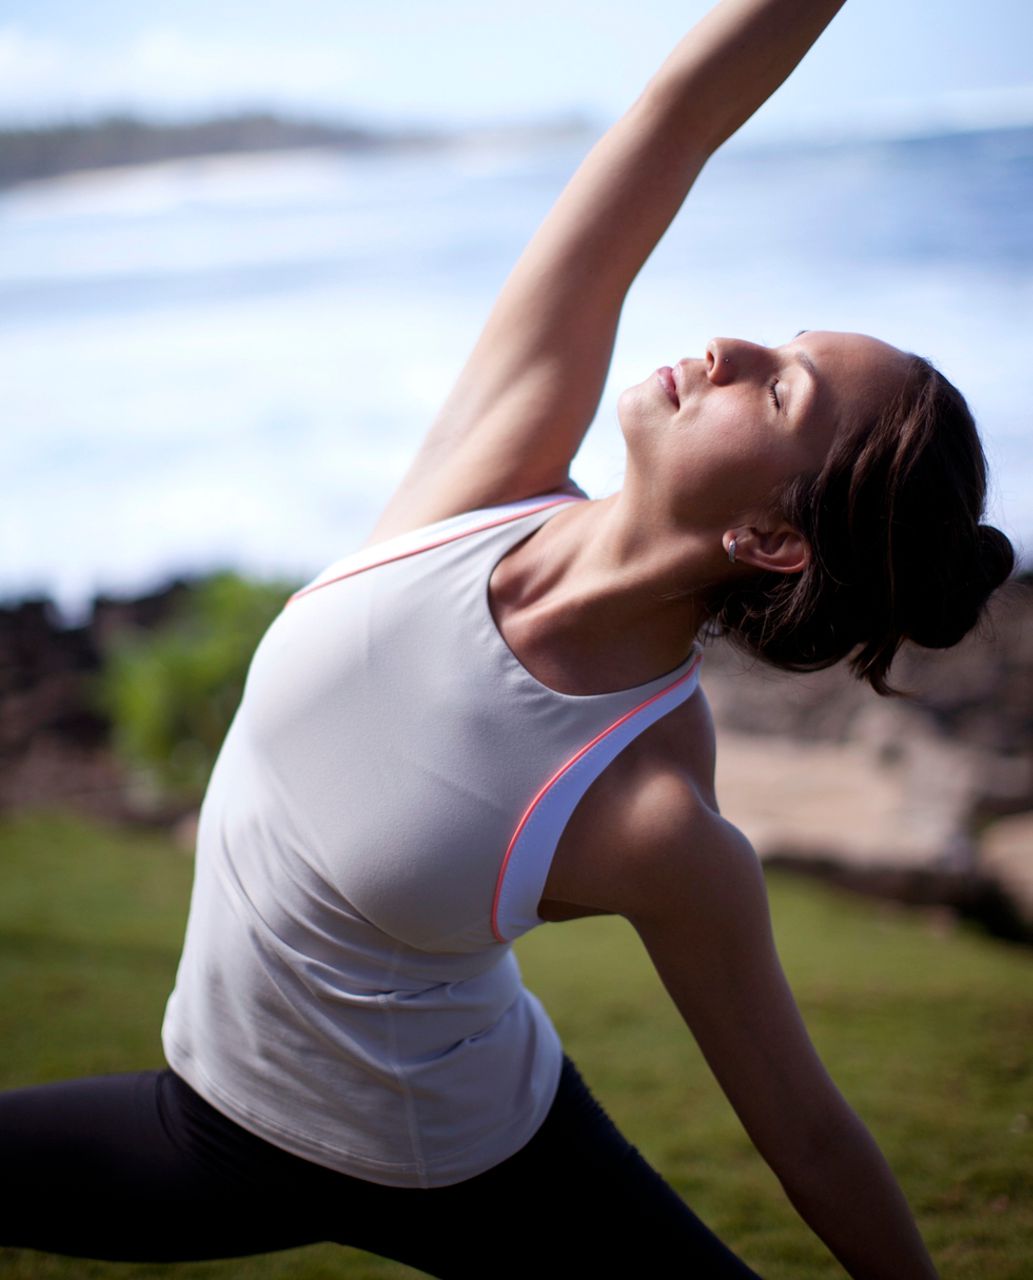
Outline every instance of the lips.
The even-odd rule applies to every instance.
[[[680,403],[677,392],[673,371],[670,366],[663,366],[656,371],[656,375],[662,386],[667,396],[676,407],[680,407]]]

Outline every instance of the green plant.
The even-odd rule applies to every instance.
[[[217,752],[241,697],[249,663],[259,639],[285,602],[291,588],[282,582],[257,582],[223,571],[197,583],[169,620],[153,629],[122,632],[109,645],[98,689],[99,702],[113,722],[115,748],[120,757],[158,797],[182,803],[200,801]]]

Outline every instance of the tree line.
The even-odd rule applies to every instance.
[[[126,115],[111,115],[95,121],[71,122],[0,130],[0,186],[91,168],[138,164],[204,155],[322,147],[355,151],[430,144],[440,137],[433,132],[413,129],[389,131],[344,124],[284,119],[272,113],[252,112],[186,123],[157,123]]]

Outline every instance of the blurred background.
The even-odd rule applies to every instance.
[[[148,591],[170,574],[224,566],[304,578],[363,538],[459,368],[510,265],[589,145],[630,100],[706,3],[502,3],[488,9],[470,0],[141,6],[45,0],[0,9],[0,367],[8,425],[1,442],[0,597],[48,593],[75,619],[96,591]],[[707,169],[688,208],[643,273],[627,305],[606,400],[574,474],[594,497],[620,486],[622,452],[613,412],[619,388],[727,333],[776,344],[804,327],[867,331],[930,357],[971,397],[995,469],[994,518],[1024,546],[1033,532],[1033,454],[1027,446],[1033,385],[1029,338],[1033,293],[1033,12],[1019,0],[985,0],[977,19],[960,0],[929,7],[874,0],[848,5],[796,75]]]
[[[0,1085],[158,1064],[157,1016],[174,974],[189,887],[194,814],[258,638],[291,589],[364,539],[464,360],[511,265],[588,147],[632,100],[678,38],[709,7],[701,1],[310,0],[132,5],[125,0],[7,2],[0,18],[0,550]],[[789,679],[709,647],[703,681],[720,727],[719,795],[767,861],[779,949],[820,1051],[898,1170],[944,1272],[969,1280],[1026,1276],[1033,1219],[1033,971],[1033,932],[1033,346],[1033,8],[1021,0],[850,0],[798,73],[713,161],[628,298],[607,393],[573,474],[593,497],[619,487],[623,461],[614,403],[622,387],[726,334],[779,344],[803,327],[866,331],[929,357],[970,397],[994,472],[990,516],[1016,541],[1027,572],[995,600],[989,626],[947,654],[905,651],[893,673],[912,698],[881,701],[840,670]],[[534,933],[520,960],[611,1112],[705,1217],[772,1278],[841,1274],[797,1220],[742,1132],[621,921],[594,921]],[[403,1269],[312,1251],[211,1269],[211,1275],[400,1277]],[[0,1250],[3,1275],[79,1277],[81,1267]],[[780,865],[876,896],[875,906],[778,873]]]
[[[363,540],[454,379],[512,263],[589,146],[631,101],[706,3],[520,0],[486,9],[472,0],[165,5],[41,0],[4,11],[0,33],[0,368],[8,425],[0,440],[0,601],[0,808],[75,799],[107,813],[189,814],[199,799],[258,637],[289,591]],[[1033,10],[1016,0],[984,0],[976,22],[962,0],[927,8],[891,0],[850,2],[792,79],[715,159],[631,292],[599,417],[573,473],[593,497],[620,486],[623,456],[614,407],[620,388],[726,334],[779,344],[803,327],[868,331],[931,358],[970,396],[994,469],[990,513],[1025,553],[1033,543],[1033,350]],[[1007,832],[1009,932],[1033,933],[1033,615],[1027,591],[998,602],[995,639],[976,637],[949,655],[905,654],[897,668],[916,701],[882,703],[839,672],[789,682],[712,650],[705,683],[724,732],[720,783],[727,808],[767,857],[858,868],[892,894],[954,902],[976,894],[984,918],[998,911],[973,889],[989,823],[1004,817]]]

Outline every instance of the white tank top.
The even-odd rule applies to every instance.
[[[564,695],[546,687],[524,668],[502,638],[489,609],[488,582],[494,567],[509,550],[576,498],[553,494],[448,519],[362,550],[332,565],[295,597],[267,632],[254,656],[240,707],[220,753],[201,812],[194,888],[183,956],[162,1032],[168,1063],[204,1098],[243,1127],[296,1155],[361,1178],[395,1186],[439,1186],[465,1180],[501,1162],[532,1138],[554,1098],[562,1057],[557,1035],[539,1002],[522,985],[510,942],[541,922],[536,910],[563,827],[591,783],[628,742],[693,693],[700,651],[666,676],[625,692],[588,696]]]

